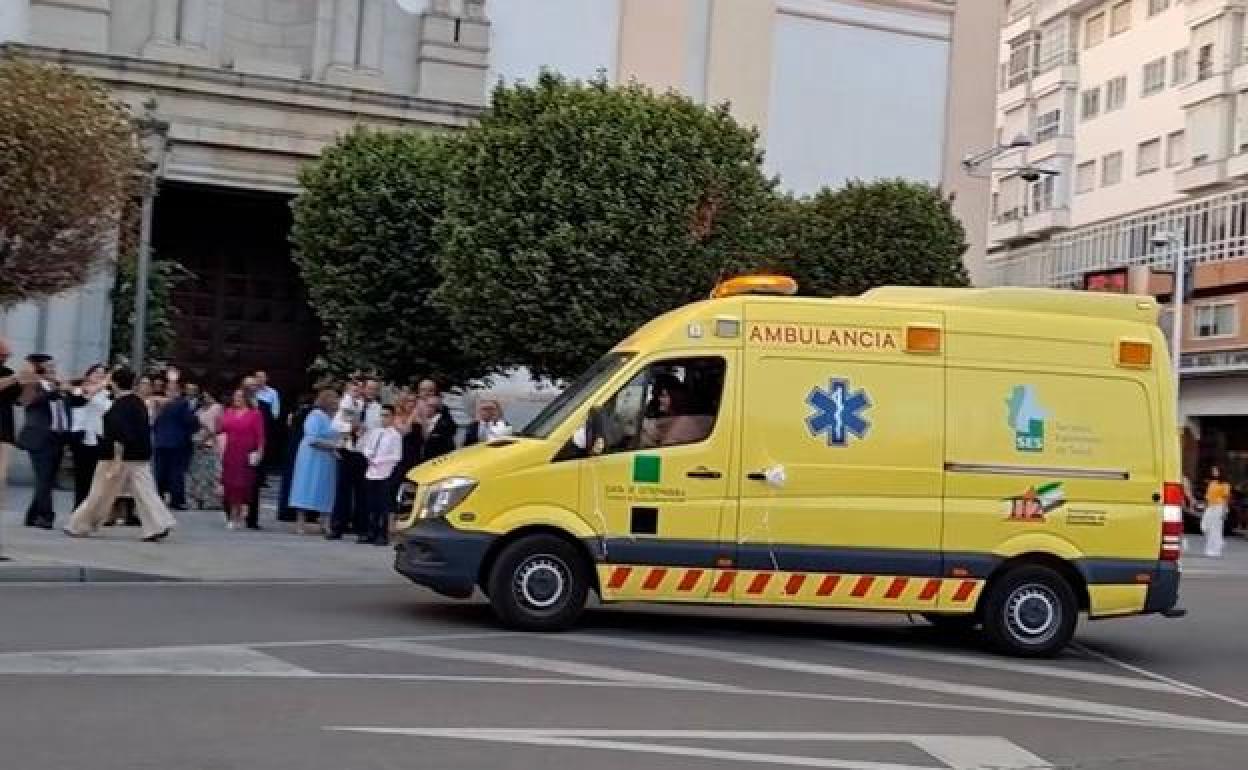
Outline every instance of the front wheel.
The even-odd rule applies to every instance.
[[[489,573],[486,592],[495,613],[503,624],[514,629],[530,631],[554,631],[566,629],[575,623],[584,609],[588,598],[590,583],[589,570],[581,553],[567,541],[553,535],[531,535],[510,544],[499,555]]]
[[[995,579],[989,586],[983,606],[982,619],[985,634],[990,643],[1002,652],[1023,657],[1049,657],[1059,652],[1073,636],[1078,616],[1078,605],[1073,589],[1060,574],[1044,566],[1030,565],[1016,568]]]

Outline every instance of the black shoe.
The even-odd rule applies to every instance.
[[[170,510],[175,511],[188,511],[188,506],[184,504],[181,505],[173,505],[169,506]]]
[[[356,542],[358,544],[371,544],[375,541],[373,538],[365,536],[357,537]]]
[[[168,528],[158,533],[142,538],[143,542],[158,542],[164,539],[169,535],[170,531]]]
[[[330,540],[340,540],[344,537],[342,533],[336,533],[332,532],[325,535],[325,539]]]
[[[128,527],[142,527],[142,522],[136,517],[127,517],[125,520],[124,525]]]
[[[387,538],[383,538],[373,539],[372,544],[376,546],[389,546],[390,544]]]
[[[41,529],[50,530],[54,528],[54,519],[50,518],[44,518],[35,521],[34,526]]]
[[[257,523],[247,523],[245,528],[252,530],[263,530],[263,527]]]

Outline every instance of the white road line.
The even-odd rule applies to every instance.
[[[1080,643],[1072,643],[1072,646],[1077,648],[1084,653],[1104,662],[1174,687],[1184,689],[1194,694],[1201,696],[1219,700],[1243,708],[1248,708],[1248,702],[1194,685],[1126,662],[1094,649]]]
[[[213,674],[305,676],[316,673],[258,651],[236,646],[202,647],[192,650],[173,648],[138,650],[115,650],[76,652],[37,652],[0,655],[0,673],[45,674],[100,674],[115,675],[138,674],[167,674],[180,675]]]
[[[476,728],[425,728],[325,727],[331,731],[513,743],[532,745],[610,750],[774,764],[794,767],[843,768],[851,770],[934,770],[929,766],[921,766],[767,753],[736,751],[619,740],[627,738],[662,740],[739,741],[767,742],[908,743],[944,762],[944,767],[966,770],[981,768],[999,770],[1026,770],[1053,767],[1048,762],[1000,737],[872,733],[788,732],[745,730],[667,730]]]
[[[909,689],[917,689],[951,696],[990,700],[1128,720],[1155,726],[1176,726],[1199,731],[1248,735],[1248,724],[1222,721],[1059,696],[1045,695],[858,669],[831,665],[646,641],[579,634],[565,634],[560,640],[660,653],[696,657],[760,668],[826,676]]]
[[[1009,671],[1037,676],[1071,680],[1196,697],[1202,696],[1188,687],[1158,680],[1152,677],[1141,679],[1028,663],[1002,660],[988,657],[976,657],[925,650],[843,642],[820,642],[819,646],[837,648],[875,655],[922,661],[928,661],[1003,671]]]
[[[362,637],[342,639],[327,639],[251,642],[226,642],[192,645],[173,645],[163,646],[107,648],[86,650],[29,650],[0,652],[0,660],[5,656],[53,652],[63,653],[128,651],[126,652],[169,651],[173,650],[188,651],[218,649],[224,647],[241,647],[253,649],[273,649],[324,646],[337,646],[361,643],[392,641],[444,641],[498,637],[514,637],[519,635],[512,632],[493,631],[489,632],[475,632],[435,634],[416,636],[384,637]]]
[[[535,670],[593,679],[641,684],[673,685],[691,688],[722,688],[726,686],[716,684],[638,671],[551,658],[445,647],[409,641],[380,641],[349,644],[351,648],[408,654],[418,656]]]

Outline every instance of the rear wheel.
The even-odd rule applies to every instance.
[[[1000,651],[1024,657],[1047,657],[1057,654],[1073,637],[1078,617],[1078,603],[1073,589],[1062,576],[1050,568],[1038,565],[1028,565],[1013,569],[997,578],[989,585],[982,609],[984,632],[990,643]]]
[[[589,570],[581,553],[571,544],[557,536],[540,534],[522,538],[504,548],[490,569],[486,593],[495,612],[502,623],[511,628],[532,631],[553,631],[569,628],[579,617],[587,602],[590,585]]]

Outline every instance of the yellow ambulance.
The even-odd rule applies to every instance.
[[[604,356],[520,432],[418,466],[403,486],[395,569],[443,595],[464,598],[480,588],[506,626],[532,630],[560,630],[576,622],[592,591],[604,602],[650,602],[889,611],[921,614],[939,627],[978,628],[1001,650],[1027,656],[1052,655],[1071,640],[1080,611],[1094,618],[1150,613],[1181,616],[1177,607],[1182,492],[1173,378],[1153,298],[1050,290],[885,288],[847,299],[797,298],[791,278],[758,275],[728,280],[708,299],[655,318]]]

